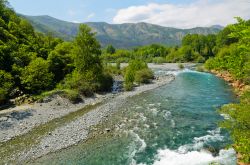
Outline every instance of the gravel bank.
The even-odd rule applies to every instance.
[[[45,123],[56,118],[59,118],[66,115],[70,113],[78,110],[89,104],[94,104],[103,100],[110,95],[103,95],[105,96],[97,95],[95,97],[83,99],[85,100],[78,104],[73,104],[68,100],[57,95],[55,95],[46,103],[36,103],[32,105],[26,105],[5,110],[7,113],[0,115],[0,142],[4,142],[9,140],[16,136],[18,136],[27,133],[35,127]]]
[[[58,96],[54,96],[54,98],[50,98],[47,103],[37,103],[33,105],[29,105],[8,109],[9,113],[0,114],[0,142],[10,141],[13,137],[27,133],[35,127],[48,122],[56,118],[60,118],[67,115],[70,115],[71,112],[75,112],[87,105],[96,104],[101,102],[105,102],[103,104],[72,121],[65,124],[53,130],[44,136],[39,141],[39,143],[17,155],[13,155],[19,163],[32,159],[40,157],[47,154],[76,144],[80,141],[87,140],[90,129],[90,127],[98,124],[104,120],[107,120],[110,115],[119,109],[123,105],[126,103],[126,98],[134,96],[146,91],[154,89],[170,82],[174,79],[173,75],[167,75],[154,80],[152,84],[136,87],[134,91],[128,92],[123,92],[116,94],[96,95],[96,97],[84,99],[84,102],[77,104],[70,103],[69,101]],[[178,64],[174,64],[156,65],[150,64],[150,68],[156,68],[170,70],[178,70]]]
[[[58,128],[51,132],[46,136],[42,138],[41,142],[37,145],[29,150],[21,154],[19,161],[22,162],[26,160],[37,158],[52,152],[74,145],[83,140],[86,140],[90,131],[91,126],[94,126],[105,120],[107,120],[109,116],[116,111],[122,106],[126,103],[126,98],[134,96],[146,91],[154,89],[172,81],[175,78],[172,76],[167,76],[159,80],[155,81],[151,84],[138,87],[133,91],[129,92],[124,92],[115,97],[111,99],[106,103],[100,106],[71,122]]]

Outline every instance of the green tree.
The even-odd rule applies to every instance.
[[[73,44],[68,42],[64,42],[62,43],[57,45],[53,51],[51,51],[48,57],[49,69],[55,76],[54,79],[57,82],[59,82],[64,79],[65,76],[73,71],[74,68],[73,63],[73,59],[72,54]]]
[[[112,45],[108,45],[106,49],[106,53],[110,54],[114,54],[116,51],[116,50]]]
[[[8,73],[2,70],[0,70],[0,105],[2,104],[8,99],[9,95],[10,92],[13,87],[14,83],[13,78],[10,73]]]
[[[31,61],[31,63],[27,66],[26,66],[22,72],[21,77],[21,82],[24,88],[27,92],[35,94],[37,93],[41,93],[42,91],[52,89],[53,85],[53,77],[54,75],[50,72],[49,71],[49,66],[48,62],[41,58],[36,58],[35,60]]]
[[[76,38],[75,39],[74,58],[75,66],[77,71],[81,73],[92,72],[93,75],[90,77],[94,78],[99,75],[102,71],[102,67],[100,59],[101,51],[101,47],[99,43],[96,39],[95,37],[95,33],[92,32],[91,28],[86,25],[82,24],[79,28],[79,32]]]
[[[110,81],[110,77],[105,74],[104,73],[102,65],[100,58],[101,52],[101,47],[98,41],[96,40],[95,35],[87,25],[80,25],[79,32],[75,39],[74,44],[74,49],[73,54],[74,64],[75,68],[71,75],[67,77],[66,82],[66,87],[69,88],[74,89],[78,89],[79,92],[83,94],[95,92],[105,90],[109,88],[110,90],[113,82]],[[103,84],[106,83],[105,85]]]

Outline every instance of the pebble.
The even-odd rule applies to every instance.
[[[73,121],[55,129],[55,130],[47,134],[51,136],[45,136],[41,138],[41,143],[33,148],[31,148],[29,152],[32,155],[27,155],[28,158],[35,156],[35,157],[39,157],[45,154],[64,148],[68,147],[77,143],[82,140],[87,140],[89,132],[89,128],[98,124],[103,121],[107,121],[110,115],[117,110],[120,110],[117,107],[121,106],[127,102],[126,98],[133,96],[137,94],[160,86],[165,83],[160,82],[156,84],[151,84],[151,86],[143,86],[136,89],[136,91],[129,92],[125,92],[116,96],[112,95],[108,95],[104,98],[111,98],[112,100],[106,104],[102,105],[82,116]],[[53,111],[49,113],[46,110],[46,113],[42,113],[42,112],[37,115],[38,117],[34,117],[33,121],[29,121],[25,126],[29,125],[28,126],[27,131],[32,128],[29,124],[35,125],[36,126],[42,124],[36,121],[40,118],[43,120],[45,119],[49,122],[48,118],[51,118],[55,118],[55,112]],[[110,128],[106,128],[99,133],[103,134],[111,132],[113,130]],[[51,106],[55,106],[55,102],[53,103],[43,104],[48,108]],[[41,118],[40,116],[42,115],[44,117],[49,116],[47,118]],[[123,125],[118,125],[117,128],[119,129]],[[27,156],[22,154],[19,159],[23,156]],[[69,104],[63,103],[64,106]],[[38,104],[38,106],[42,106],[42,104]],[[65,110],[68,108],[60,108]],[[74,106],[70,104],[69,106],[74,107]],[[0,118],[0,121],[5,119]],[[93,132],[97,129],[92,129]],[[98,99],[93,100],[96,102]],[[128,122],[128,119],[124,120]],[[171,77],[168,79],[171,80]],[[80,106],[77,108],[80,109]],[[93,103],[88,103],[91,104]]]
[[[8,120],[8,117],[1,117],[0,120],[0,122],[3,122]]]

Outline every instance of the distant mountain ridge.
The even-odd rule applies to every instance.
[[[103,22],[86,22],[85,24],[89,25],[93,30],[93,31],[97,33],[96,37],[100,42],[103,47],[111,44],[117,48],[128,48],[156,43],[170,45],[177,45],[181,44],[182,38],[187,34],[215,34],[219,32],[223,27],[216,25],[209,27],[198,27],[190,29],[179,29],[175,28],[167,27],[146,23],[136,23],[114,24],[110,24]],[[20,15],[30,21],[34,28],[38,31],[46,34],[51,33],[55,36],[61,38],[65,40],[72,40],[76,36],[80,23],[75,23],[63,21],[49,16],[28,16]]]

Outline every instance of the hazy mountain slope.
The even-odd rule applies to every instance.
[[[199,27],[191,29],[178,29],[174,28],[166,27],[145,23],[140,23],[134,24],[130,23],[122,24],[110,24],[102,22],[86,22],[97,34],[97,39],[101,42],[102,46],[107,46],[105,45],[111,44],[118,48],[129,48],[137,46],[150,44],[154,43],[158,43],[170,45],[180,45],[182,37],[189,33],[206,34],[214,34],[220,31],[221,27],[216,25],[211,27]],[[43,33],[47,33],[51,32],[56,36],[62,38],[66,40],[70,40],[77,34],[79,25],[78,23],[73,23],[59,20],[49,16],[22,16],[29,20],[36,30]]]

